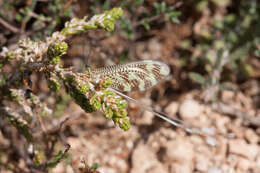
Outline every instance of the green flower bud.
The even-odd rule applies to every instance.
[[[48,80],[49,84],[48,86],[50,90],[54,92],[58,92],[59,91],[61,86],[58,80],[53,78],[51,78]]]
[[[109,78],[107,78],[103,80],[101,84],[101,89],[103,90],[107,88],[112,84],[112,80]]]
[[[95,110],[99,110],[101,108],[101,104],[100,99],[99,99],[97,94],[95,94],[91,97],[90,102],[91,106],[92,104],[92,108],[93,106]]]
[[[50,61],[50,64],[56,64],[60,61],[60,57],[65,54],[66,54],[66,52],[68,48],[68,46],[66,42],[60,42],[53,44],[49,46],[47,52],[47,56]]]
[[[126,118],[122,118],[124,119],[120,119],[118,122],[119,127],[124,130],[127,131],[125,130],[129,130],[130,126],[130,121]]]

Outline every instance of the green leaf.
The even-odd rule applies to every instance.
[[[255,49],[254,54],[256,57],[260,57],[260,50],[256,50]]]
[[[68,157],[70,155],[67,153],[63,153],[62,151],[58,151],[60,152],[55,156],[54,155],[54,159],[53,157],[49,163],[48,161],[47,167],[52,168],[56,167],[58,163]]]
[[[214,20],[214,27],[221,30],[224,29],[224,23],[220,20],[216,20],[218,19]]]
[[[94,170],[97,170],[99,166],[98,163],[94,163],[91,168]]]
[[[103,10],[109,10],[110,8],[110,1],[108,0],[106,0],[103,5]]]
[[[164,1],[161,3],[160,10],[162,13],[166,12],[166,3]]]
[[[23,20],[23,16],[21,14],[17,13],[15,14],[15,18],[17,22],[21,22]]]
[[[96,8],[92,7],[90,7],[91,12],[94,14],[98,14],[99,12]]]
[[[144,0],[135,0],[134,3],[134,5],[142,5],[144,2]]]
[[[204,77],[205,76],[200,75],[199,73],[191,72],[189,74],[189,78],[190,78],[196,82],[203,85],[207,82],[206,81]]]
[[[124,33],[128,38],[132,38],[133,36],[132,24],[130,20],[124,17],[121,17],[120,25],[119,25],[121,29],[125,31]]]
[[[156,10],[156,15],[159,15],[161,11],[161,4],[156,2],[153,4]]]
[[[143,19],[145,20],[142,20],[141,24],[143,25],[146,30],[150,30],[150,26],[148,21],[146,20],[148,19]]]
[[[178,18],[181,14],[181,12],[179,11],[170,11],[172,12],[168,12],[166,15],[166,20],[169,20],[174,23],[180,23],[179,19]]]

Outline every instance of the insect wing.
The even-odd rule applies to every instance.
[[[125,92],[134,91],[136,90],[143,91],[155,85],[166,77],[170,72],[170,70],[167,64],[158,61],[148,60],[143,60],[145,61],[134,62],[125,64],[109,66],[101,68],[95,69],[93,72],[96,74],[102,74],[103,77],[107,77],[111,79],[112,81],[112,88],[116,89],[117,90]]]

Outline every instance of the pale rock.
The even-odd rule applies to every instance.
[[[201,115],[201,108],[198,102],[194,100],[190,99],[187,99],[180,105],[179,110],[180,116],[184,119],[190,119],[195,118]]]
[[[250,167],[251,169],[253,165],[252,166],[252,162],[247,159],[240,157],[238,161],[237,168],[245,172],[249,171]]]
[[[224,102],[228,102],[234,99],[235,94],[234,91],[227,90],[223,90],[221,94],[221,97]]]
[[[66,166],[66,171],[64,172],[69,173],[74,173],[74,172],[73,168],[69,165]],[[61,171],[61,173],[62,173],[62,172]]]
[[[252,104],[253,106],[252,101],[251,97],[249,97],[245,95],[243,94],[245,93],[239,92],[238,92],[236,96],[240,103],[241,102],[243,104],[243,108],[244,106],[246,110],[251,110],[252,108]],[[248,113],[249,115],[251,114],[249,113]]]
[[[25,168],[24,171],[27,172],[28,170],[27,171],[25,160],[21,159],[19,159],[19,162],[17,166],[21,168]],[[1,173],[1,168],[0,171]]]
[[[218,128],[219,132],[223,133],[227,133],[227,129],[226,125],[230,123],[230,121],[229,117],[218,116],[220,115],[218,114],[214,113],[212,114],[208,114],[212,116],[212,117],[216,117],[216,121],[215,119],[217,130]]]
[[[118,165],[116,166],[121,170],[127,171],[126,170],[128,169],[128,165],[124,159],[118,158],[117,163],[114,165]]]
[[[259,171],[257,171],[255,172],[260,172],[260,160],[260,153],[259,153],[256,159],[255,165],[256,163],[256,168],[254,169],[258,170],[259,170]]]
[[[130,151],[134,146],[134,142],[131,140],[127,140],[125,144],[126,144],[126,146]]]
[[[78,138],[73,137],[69,137],[67,140],[68,144],[70,145],[71,149],[77,149],[82,147],[82,143],[81,143],[79,139],[78,141]]]
[[[150,54],[149,58],[146,59],[157,59],[161,57],[161,45],[158,39],[151,39],[148,43],[148,47],[147,45],[148,51]]]
[[[195,152],[202,153],[207,156],[211,156],[212,155],[212,151],[210,149],[207,145],[197,145],[199,146],[195,146],[196,150],[197,151]]]
[[[150,172],[154,169],[158,170],[159,169],[160,169],[159,173],[167,173],[167,171],[163,166],[157,159],[156,154],[148,147],[142,143],[140,143],[135,149],[133,152],[132,157],[132,166],[131,173],[146,173]]]
[[[216,147],[217,145],[217,140],[216,139],[211,137],[207,137],[206,140],[207,145],[211,146],[212,147]]]
[[[171,166],[170,173],[193,173],[193,168],[191,164],[179,164],[173,163]]]
[[[216,151],[215,160],[220,161],[221,161],[225,158],[226,154],[228,151],[228,144],[227,146],[228,141],[225,139],[219,139],[218,141],[220,145],[219,144],[216,148]]]
[[[251,129],[247,129],[245,132],[245,137],[250,143],[255,144],[259,142],[259,136]]]
[[[206,172],[209,173],[224,173],[220,167],[213,167],[215,168],[211,168]]]
[[[66,165],[65,167],[64,163],[60,163],[56,165],[52,170],[52,172],[59,173],[61,173],[66,172],[65,168],[66,170]]]
[[[138,122],[138,124],[147,125],[151,125],[153,121],[154,114],[152,112],[148,111],[144,111],[141,118],[140,118],[137,120],[141,122]]]
[[[179,104],[178,102],[171,102],[165,109],[165,113],[170,117],[175,117],[177,112],[178,112]]]
[[[226,160],[226,164],[227,163],[229,167],[236,167],[237,166],[239,157],[237,155],[233,154],[228,154],[225,160]]]
[[[150,106],[152,105],[152,100],[148,98],[142,98],[138,100],[140,103],[140,105],[137,105],[141,107],[143,106],[141,105]]]
[[[259,173],[260,171],[260,165],[256,166],[258,167],[253,168],[251,172],[254,173]]]
[[[196,162],[195,167],[196,169],[202,172],[206,172],[210,167],[212,164],[208,157],[204,155],[200,154],[197,154],[195,158]]]
[[[161,129],[160,127],[160,135],[164,136],[170,139],[174,139],[176,136],[176,131],[174,131],[170,128],[166,128],[162,127]]]
[[[118,172],[115,168],[105,167],[107,166],[102,166],[98,168],[98,171],[102,173],[118,173]]]
[[[243,139],[245,134],[244,135],[245,130],[246,129],[242,128],[240,124],[241,124],[241,120],[240,119],[236,119],[232,125],[230,123],[228,126],[229,130],[230,128],[231,133],[232,133],[234,134],[236,138]]]
[[[221,166],[222,172],[225,173],[237,173],[235,169],[234,168],[234,167],[229,166],[231,165],[224,164],[222,165]]]
[[[190,138],[191,142],[195,145],[203,145],[205,142],[205,140],[199,136],[195,135],[191,135]]]
[[[256,159],[256,157],[259,153],[259,146],[255,144],[247,144],[244,140],[238,139],[233,139],[228,142],[229,146],[229,151],[230,153],[240,155],[245,157],[252,161]]]
[[[188,141],[183,138],[178,138],[174,140],[172,140],[167,142],[165,146],[166,148],[166,154],[169,159],[169,160],[173,160],[178,162],[180,163],[187,164],[188,162],[192,162],[193,158],[194,158],[194,154],[193,145]]]
[[[157,164],[150,168],[145,172],[150,173],[165,173],[163,172],[167,173],[167,171],[163,164],[162,164],[159,162],[157,162]]]

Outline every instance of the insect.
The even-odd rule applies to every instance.
[[[170,69],[168,65],[164,63],[159,61],[148,60],[144,60],[130,63],[115,65],[94,69],[87,69],[86,75],[92,80],[98,80],[102,78],[110,78],[112,81],[112,85],[110,86],[114,92],[123,97],[139,105],[143,105],[140,107],[145,110],[149,111],[153,113],[158,117],[164,120],[177,127],[183,128],[187,132],[203,136],[209,136],[199,128],[185,123],[177,118],[168,118],[164,113],[156,111],[151,107],[141,104],[136,100],[120,92],[128,92],[137,90],[142,91],[146,90],[152,87],[167,77],[170,73]]]
[[[109,78],[113,81],[111,87],[116,90],[124,92],[137,91],[137,90],[142,91],[146,90],[152,87],[164,79],[169,75],[170,71],[170,69],[168,65],[164,63],[159,61],[148,60],[145,60],[141,61],[124,64],[115,65],[94,69],[90,69],[87,71],[87,75],[92,79],[99,79],[101,76],[105,78]]]

